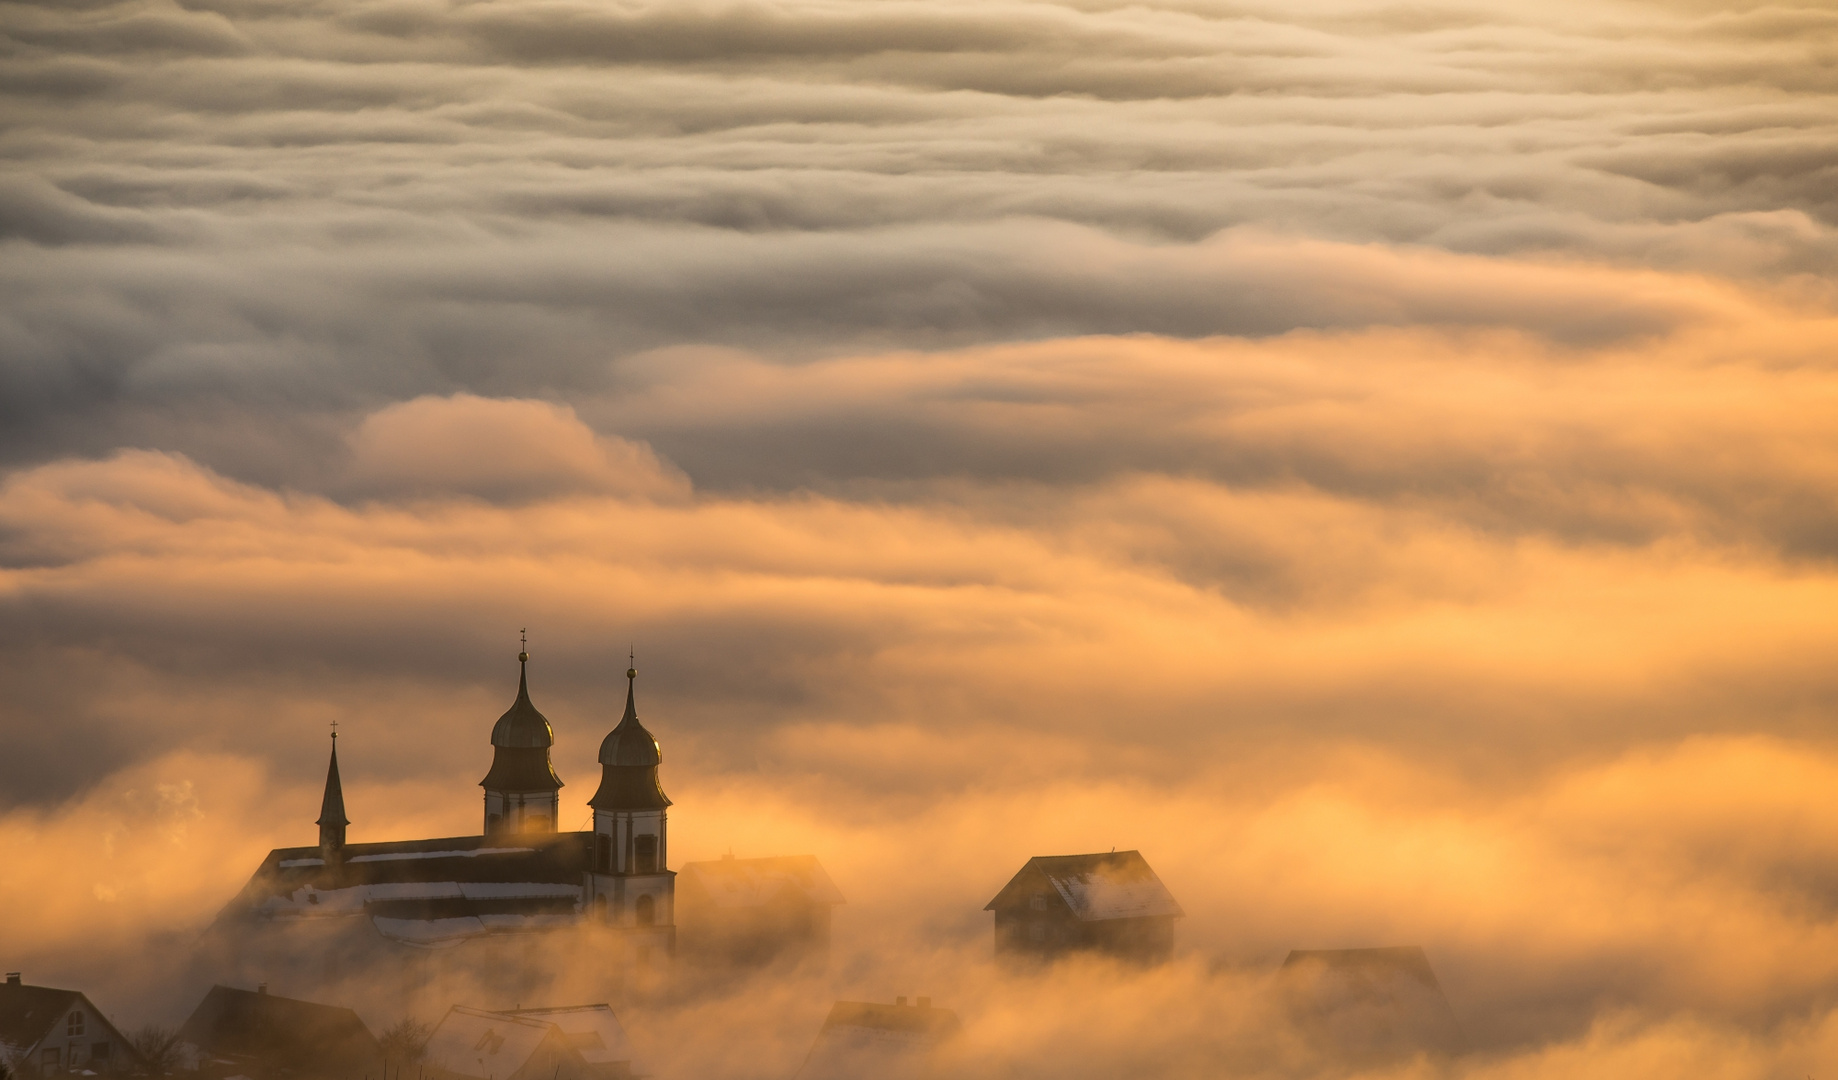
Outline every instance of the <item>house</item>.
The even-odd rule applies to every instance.
[[[401,977],[428,964],[432,953],[490,959],[538,936],[578,930],[594,934],[594,948],[609,970],[640,969],[675,953],[674,874],[668,867],[666,796],[659,780],[661,756],[657,741],[637,718],[634,668],[629,669],[624,715],[600,745],[601,785],[588,801],[593,811],[591,831],[557,831],[560,781],[551,763],[554,729],[530,698],[527,651],[519,654],[520,678],[514,702],[490,729],[491,764],[484,778],[482,829],[479,835],[366,843],[349,843],[335,731],[318,821],[319,844],[271,850],[243,889],[217,916],[201,954],[216,980],[285,978],[290,985],[332,987],[345,978]]]
[[[423,1073],[427,1080],[629,1080],[633,1075],[633,1052],[624,1030],[610,1006],[602,1004],[569,1007],[488,1011],[454,1006],[431,1034],[426,1050]]]
[[[835,1002],[797,1075],[795,1080],[856,1080],[867,1076],[880,1080],[920,1080],[942,1073],[939,1053],[961,1029],[958,1017],[950,1010],[933,1007],[929,998],[921,997],[911,1006],[903,996],[891,1004],[843,1001]]]
[[[814,855],[740,859],[727,855],[719,860],[685,863],[677,878],[678,922],[685,949],[705,959],[731,963],[760,965],[783,959],[828,961],[832,908],[846,901]]]
[[[1420,1054],[1449,1054],[1461,1051],[1465,1039],[1422,947],[1404,947],[1291,951],[1279,972],[1276,983],[1279,999],[1298,1028],[1332,1056],[1365,1064],[1398,1062]]]
[[[376,1039],[353,1010],[269,994],[265,985],[253,991],[214,985],[176,1034],[182,1059],[207,1077],[249,1076],[262,1080],[356,1080],[380,1075],[383,1053]]]
[[[1047,959],[1078,951],[1091,951],[1140,962],[1164,962],[1173,952],[1173,921],[1185,914],[1138,850],[1095,854],[1033,857],[984,908],[994,913],[995,947],[998,956]]]
[[[97,1073],[125,1072],[141,1066],[141,1061],[131,1044],[81,992],[23,984],[21,972],[10,972],[0,987],[0,1060],[18,1076],[43,1076],[82,1071]]]

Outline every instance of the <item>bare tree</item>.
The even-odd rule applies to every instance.
[[[432,1031],[431,1025],[411,1017],[405,1017],[383,1031],[379,1039],[385,1058],[389,1061],[400,1064],[412,1064],[422,1060]]]
[[[146,1076],[162,1076],[173,1072],[179,1065],[178,1033],[174,1030],[160,1025],[146,1025],[131,1032],[129,1041],[142,1060]]]

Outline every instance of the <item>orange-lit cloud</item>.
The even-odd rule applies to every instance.
[[[660,1076],[787,1075],[829,998],[929,993],[965,1014],[964,1074],[1316,1076],[1329,1065],[1270,1014],[1261,981],[1286,948],[1422,942],[1478,1048],[1452,1069],[1470,1077],[1822,1074],[1833,1055],[1838,826],[1822,796],[1838,777],[1838,436],[1834,16],[1818,3],[1280,4],[416,2],[108,0],[5,8],[0,231],[0,954],[41,982],[80,982],[122,1019],[175,1019],[161,978],[267,847],[309,840],[328,723],[340,722],[354,839],[474,830],[486,729],[508,700],[517,629],[530,628],[534,694],[556,725],[565,825],[580,816],[632,644],[645,719],[663,740],[677,854],[816,852],[848,894],[831,977],[708,988],[633,1018]],[[1172,968],[1031,978],[990,968],[981,903],[1031,853],[1141,847],[1189,911]],[[405,1003],[356,1002],[384,1023]]]

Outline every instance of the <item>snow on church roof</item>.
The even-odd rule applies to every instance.
[[[382,936],[413,944],[437,947],[484,934],[546,929],[571,923],[578,917],[592,833],[522,834],[508,845],[502,837],[453,837],[401,842],[346,845],[343,865],[327,865],[316,846],[273,850],[237,899],[225,908],[219,919],[311,919],[368,916]]]
[[[1163,916],[1184,916],[1182,908],[1137,850],[1093,854],[1033,857],[984,909],[989,911],[1027,906],[1044,885],[1058,895],[1077,918],[1084,921]]]

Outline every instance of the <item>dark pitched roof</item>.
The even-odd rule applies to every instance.
[[[23,1049],[35,1045],[83,996],[77,991],[8,983],[0,984],[0,1043]]]
[[[193,1044],[212,1057],[266,1062],[300,1075],[333,1075],[362,1070],[381,1057],[380,1045],[358,1016],[350,1009],[217,985],[212,988],[180,1029],[179,1040]]]
[[[1137,850],[1079,855],[1033,857],[983,909],[991,911],[1024,906],[1044,887],[1057,894],[1080,921],[1159,916],[1184,916],[1184,911]]]
[[[338,890],[364,886],[434,884],[549,883],[579,887],[589,859],[594,833],[570,832],[457,837],[346,845],[342,865],[327,867],[317,846],[276,849],[269,853],[236,900],[226,907],[221,917],[258,911],[272,898],[288,898],[309,884],[320,890]]]
[[[314,824],[325,826],[346,826],[350,824],[346,816],[336,752],[336,733],[333,734],[333,742],[320,817]]]

